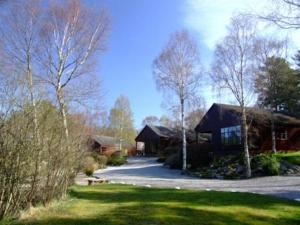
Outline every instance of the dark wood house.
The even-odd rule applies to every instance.
[[[99,135],[95,135],[90,138],[89,141],[90,150],[109,157],[117,152],[120,152],[120,142],[121,141],[116,138],[108,136]],[[133,145],[123,141],[121,147],[122,145],[122,149],[126,155],[131,156],[136,154],[136,150],[134,146]]]
[[[142,152],[142,154],[148,156],[152,156],[156,155],[161,151],[162,151],[173,143],[179,140],[178,135],[176,132],[166,127],[160,126],[154,126],[146,125],[140,132],[136,138],[135,139],[136,143],[140,143],[140,142],[144,143],[144,148]]]
[[[205,134],[210,137],[210,141],[213,146],[213,153],[216,155],[234,154],[242,152],[243,146],[243,142],[241,124],[241,110],[239,106],[220,104],[213,104],[199,123],[195,129],[196,135],[198,138],[201,134]],[[271,122],[272,117],[270,113],[264,110],[256,108],[249,108],[246,109],[247,113],[247,120],[249,131],[249,143],[250,151],[254,152],[269,151],[272,147]],[[277,113],[273,115],[275,127],[277,150],[283,150],[287,151],[292,150],[300,150],[300,119]]]

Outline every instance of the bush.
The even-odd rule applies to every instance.
[[[84,161],[83,172],[88,176],[92,176],[94,172],[98,167],[97,163],[96,163],[94,158],[90,156],[86,157]]]
[[[165,157],[159,157],[157,160],[157,162],[162,163],[163,163],[167,160],[166,159]]]
[[[96,155],[95,159],[97,163],[99,168],[101,168],[101,169],[106,167],[108,161],[108,157],[104,155],[101,155],[97,154],[97,157]]]
[[[274,155],[264,154],[263,153],[253,157],[252,162],[252,169],[255,170],[262,170],[260,171],[264,174],[262,175],[278,175],[280,171],[280,164],[277,159]]]
[[[181,169],[182,167],[182,162],[179,151],[178,152],[171,155],[165,160],[165,165],[169,166],[171,170],[172,169]]]
[[[126,158],[122,156],[118,155],[112,155],[110,159],[109,159],[107,164],[113,166],[118,166],[122,165],[126,163]]]

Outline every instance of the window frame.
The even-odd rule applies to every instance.
[[[234,125],[236,126],[222,127],[220,130],[221,137],[221,141],[222,145],[241,145],[242,143],[241,126],[239,125]]]

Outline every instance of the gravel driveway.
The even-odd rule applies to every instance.
[[[300,201],[300,176],[278,176],[238,180],[227,180],[205,179],[201,179],[183,175],[182,176],[180,170],[171,170],[156,162],[156,158],[139,158],[135,157],[133,158],[129,158],[127,164],[120,167],[109,167],[103,170],[97,170],[94,175],[107,179],[112,182],[124,183],[129,184],[156,187],[182,188],[193,189],[222,190],[222,191],[243,192],[253,192],[263,194],[268,194]]]

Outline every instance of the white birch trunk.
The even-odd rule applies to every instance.
[[[181,121],[182,137],[182,161],[183,159],[182,164],[182,169],[184,172],[187,168],[187,164],[186,162],[187,156],[186,139],[185,123],[184,106],[184,99],[181,99]]]
[[[250,159],[248,143],[248,129],[246,117],[246,113],[245,106],[242,106],[242,122],[243,136],[244,154],[245,161],[246,173],[246,177],[249,178],[251,177],[251,168]]]

